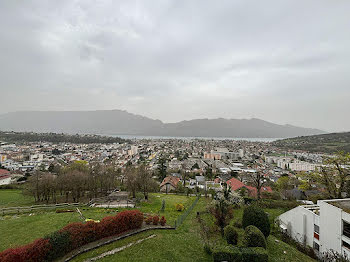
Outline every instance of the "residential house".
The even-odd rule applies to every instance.
[[[247,185],[235,178],[232,178],[225,182],[230,187],[232,191],[238,191],[243,188],[245,188],[247,191],[248,195],[252,197],[256,197],[257,195],[257,190],[255,187],[249,186]],[[263,192],[272,193],[272,189],[269,187],[262,187],[260,191],[261,195]]]
[[[178,177],[173,176],[169,176],[164,178],[160,186],[160,191],[163,192],[168,192],[175,191],[180,180]]]

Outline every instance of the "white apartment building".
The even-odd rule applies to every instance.
[[[296,161],[292,163],[289,163],[289,169],[293,171],[312,171],[316,169],[316,166],[317,165],[302,161]]]
[[[332,250],[340,254],[344,254],[350,257],[350,198],[347,199],[319,200],[316,205],[307,205],[299,206],[282,214],[278,218],[280,224],[280,228],[290,235],[294,239],[303,244],[313,247],[320,257],[324,253]]]
[[[277,166],[283,169],[288,169],[289,167],[289,163],[293,162],[292,161],[292,160],[293,159],[284,157],[282,158],[277,159],[276,164],[277,162]]]

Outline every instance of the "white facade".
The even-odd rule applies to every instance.
[[[286,231],[292,238],[315,249],[321,257],[323,252],[324,253],[332,250],[340,254],[346,254],[349,258],[350,254],[350,213],[350,199],[337,199],[333,200],[322,200],[318,201],[317,205],[311,205],[299,206],[282,214],[278,217],[281,229]]]
[[[292,163],[289,163],[289,169],[293,171],[312,171],[316,169],[316,166],[317,165],[302,161],[296,161]]]
[[[287,158],[283,157],[285,158],[279,158],[276,162],[278,167],[279,167],[283,169],[287,169],[289,168],[289,164],[290,162],[291,164],[292,160],[291,158]]]
[[[0,176],[0,185],[7,185],[11,183],[11,177],[1,178]]]

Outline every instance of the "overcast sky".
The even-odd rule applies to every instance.
[[[169,1],[114,1],[72,1],[29,1],[1,0],[0,5],[0,113],[27,110],[81,110],[120,109],[168,122],[201,118],[259,118],[276,123],[318,128],[328,131],[350,131],[350,0],[271,1],[250,0],[232,1],[183,1],[179,0]]]

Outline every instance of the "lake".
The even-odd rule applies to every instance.
[[[158,140],[165,139],[170,139],[191,140],[198,139],[209,140],[230,140],[239,141],[260,142],[272,142],[282,138],[245,138],[225,137],[183,137],[163,136],[149,136],[131,135],[111,134],[107,135],[104,136],[106,136],[119,137],[125,139],[134,139],[138,140],[145,139],[160,139]]]

